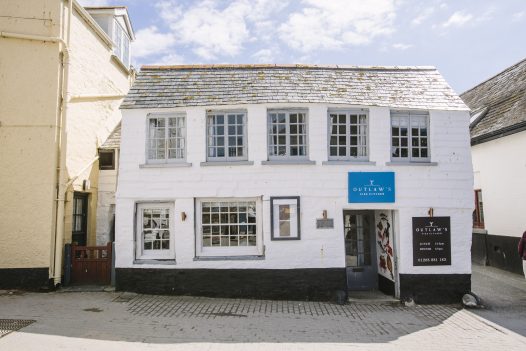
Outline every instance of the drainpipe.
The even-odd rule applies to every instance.
[[[57,156],[59,165],[58,169],[57,190],[56,215],[55,240],[55,251],[53,269],[53,279],[54,287],[61,283],[62,268],[63,246],[64,241],[65,199],[66,192],[70,184],[65,184],[66,168],[66,132],[68,104],[70,97],[69,82],[70,57],[68,48],[70,43],[71,31],[71,23],[73,4],[73,0],[68,0],[68,18],[66,43],[64,43],[63,53],[64,67],[63,82],[62,86],[63,90],[60,111],[60,138],[57,147]]]

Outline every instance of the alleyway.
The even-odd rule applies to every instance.
[[[457,350],[523,350],[526,346],[526,282],[516,275],[510,275],[490,268],[474,267],[473,288],[488,306],[486,310],[468,311],[455,306],[425,306],[403,307],[395,303],[356,303],[343,306],[328,303],[281,301],[240,300],[157,296],[99,292],[58,292],[46,294],[1,292],[0,297],[0,319],[22,319],[28,326],[8,334],[6,323],[0,323],[0,350],[27,350],[88,349],[136,350],[225,349],[246,350],[250,341],[250,350],[296,349],[300,350],[341,349],[366,350],[423,350]]]

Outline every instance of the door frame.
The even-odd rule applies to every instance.
[[[89,193],[78,192],[74,192],[73,196],[71,217],[72,215],[72,222],[71,239],[73,244],[75,241],[75,236],[84,233],[84,242],[77,242],[77,246],[86,246],[88,242],[88,225],[89,207],[88,209],[89,203]],[[75,226],[76,222],[75,218],[76,214],[76,200],[78,199],[82,200],[83,204],[83,217],[81,225],[81,231],[75,231]]]

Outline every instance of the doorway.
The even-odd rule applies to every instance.
[[[76,192],[75,191],[73,199],[73,207],[72,230],[72,243],[73,243],[79,246],[85,246],[87,242],[87,229],[88,207],[88,194]]]
[[[378,288],[378,277],[376,261],[376,251],[374,225],[375,221],[374,211],[366,210],[343,210],[345,250],[347,285],[348,290],[373,290]]]

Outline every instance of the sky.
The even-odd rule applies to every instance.
[[[83,6],[114,5],[127,5],[136,37],[132,47],[132,62],[135,67],[148,64],[268,63],[339,64],[377,66],[436,66],[456,92],[460,94],[526,57],[526,0],[250,0],[79,0]]]

